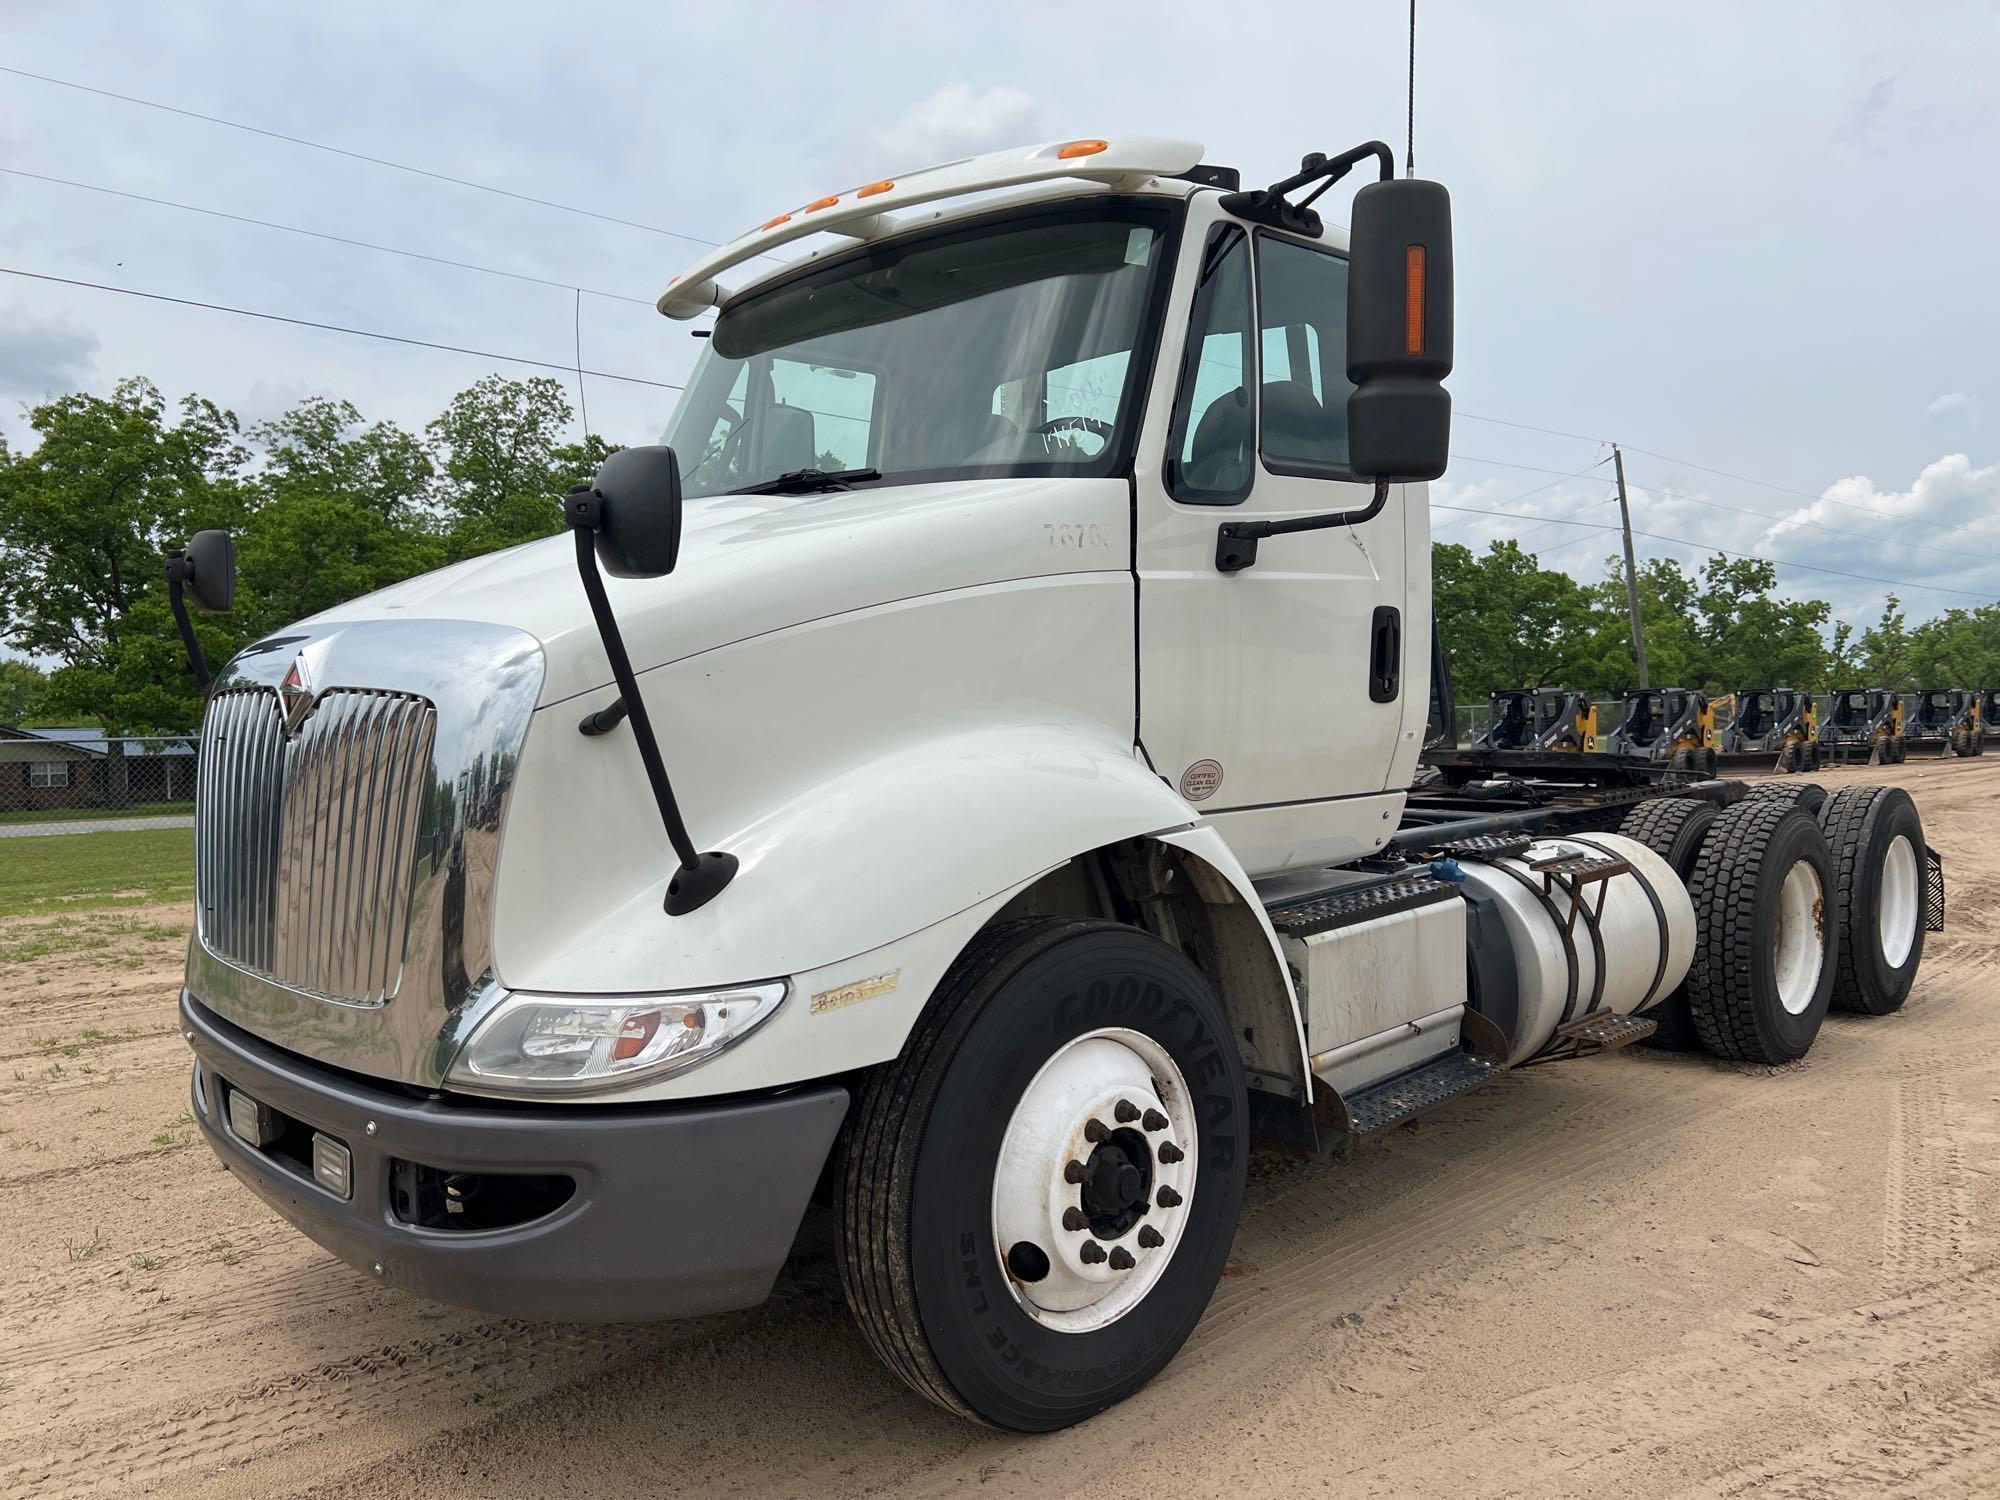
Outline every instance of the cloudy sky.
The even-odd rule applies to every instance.
[[[692,5],[673,3],[128,4],[0,0],[1,66],[216,117],[599,214],[568,212],[0,70],[0,265],[557,363],[573,362],[578,285],[585,366],[670,383],[686,374],[696,346],[646,304],[701,249],[802,200],[925,161],[1032,140],[1136,132],[1192,137],[1254,181],[1282,176],[1302,152],[1404,134],[1404,0],[1332,4]],[[1643,555],[1726,547],[1833,571],[1780,570],[1786,586],[1865,622],[1879,607],[1893,578],[1914,617],[2000,595],[2000,191],[2000,4],[1984,3],[1565,3],[1420,0],[1417,167],[1453,190],[1459,255],[1456,463],[1433,499],[1511,518],[1439,512],[1440,536],[1476,544],[1511,533],[1579,576],[1598,576],[1615,537],[1548,518],[1615,522],[1602,438],[1625,444]],[[494,362],[0,275],[0,428],[20,444],[24,404],[143,372],[171,394],[199,389],[252,423],[320,391],[416,428]],[[592,425],[620,441],[656,436],[674,392],[592,377]],[[111,196],[109,189],[515,273],[499,276]]]

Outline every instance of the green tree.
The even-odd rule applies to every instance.
[[[1545,569],[1513,540],[1500,540],[1481,557],[1460,544],[1433,545],[1433,577],[1440,632],[1452,659],[1455,691],[1461,702],[1477,702],[1496,688],[1572,685],[1569,678],[1587,658],[1592,624],[1587,593],[1566,573]]]
[[[204,526],[236,527],[245,515],[247,494],[241,475],[247,458],[234,415],[195,395],[185,397],[171,417],[161,393],[145,379],[127,379],[107,398],[77,392],[44,404],[28,413],[38,444],[0,466],[0,642],[60,661],[47,682],[43,713],[81,717],[126,731],[186,729],[198,713],[198,698],[183,666],[165,600],[161,552]],[[204,645],[225,655],[236,643],[233,631],[205,621]]]
[[[445,560],[445,544],[434,523],[428,496],[434,473],[430,457],[416,437],[387,422],[366,425],[352,404],[314,396],[251,433],[266,453],[255,483],[255,505],[239,543],[239,609],[246,628],[258,635],[438,566]]]
[[[1887,597],[1882,614],[1875,625],[1864,631],[1860,639],[1860,662],[1868,686],[1901,689],[1910,687],[1910,642],[1906,619],[1898,596],[1891,592]]]
[[[46,674],[32,663],[24,660],[0,658],[0,726],[16,727],[35,722],[39,719],[41,702],[46,689]]]
[[[547,376],[518,381],[496,375],[485,377],[451,399],[445,411],[425,428],[436,469],[446,555],[454,561],[550,535],[561,529],[560,497],[574,484],[589,480],[613,447],[594,435],[580,444],[560,441],[574,414],[560,383]]]

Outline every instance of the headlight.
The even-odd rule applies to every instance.
[[[512,996],[481,1021],[448,1070],[447,1081],[484,1087],[541,1092],[583,1091],[665,1075],[699,1064],[739,1040],[775,1012],[788,991],[784,981],[695,994],[587,1002],[532,996]]]

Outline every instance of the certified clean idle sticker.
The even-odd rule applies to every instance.
[[[1189,802],[1200,802],[1213,796],[1220,788],[1223,778],[1223,766],[1215,759],[1202,759],[1192,764],[1184,771],[1179,784],[1180,794]]]

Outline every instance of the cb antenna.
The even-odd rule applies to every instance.
[[[1406,111],[1407,138],[1405,167],[1406,177],[1414,177],[1414,64],[1416,41],[1416,0],[1410,0],[1409,14],[1408,67],[1408,89]]]

